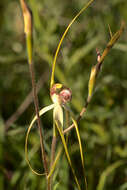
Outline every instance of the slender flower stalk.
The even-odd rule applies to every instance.
[[[44,141],[41,128],[41,123],[39,113],[39,106],[38,99],[36,91],[36,86],[34,70],[33,59],[33,24],[32,13],[25,1],[26,0],[20,0],[24,21],[24,32],[26,36],[26,42],[28,58],[29,67],[31,78],[32,85],[33,91],[33,95],[35,108],[37,119],[38,126],[40,137],[40,143],[41,147],[42,159],[46,176],[48,176],[48,168],[47,163],[45,150],[44,145]],[[50,190],[50,183],[48,186],[48,190]]]

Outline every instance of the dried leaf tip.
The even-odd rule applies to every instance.
[[[32,33],[32,13],[25,0],[20,0],[22,10],[24,21],[24,31],[26,35],[31,35]]]

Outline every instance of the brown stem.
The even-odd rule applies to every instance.
[[[46,174],[47,184],[47,189],[50,190],[50,182],[47,177],[48,175],[48,167],[46,158],[46,154],[44,146],[44,141],[41,128],[41,123],[39,115],[39,107],[38,98],[36,90],[36,85],[34,72],[33,59],[33,19],[32,12],[28,6],[25,0],[20,0],[21,6],[22,7],[22,11],[24,19],[24,32],[26,35],[26,40],[27,50],[28,58],[29,68],[31,76],[32,86],[33,96],[35,108],[37,119],[38,127],[40,138],[41,151],[43,164],[44,164],[44,169]]]
[[[30,71],[32,84],[33,92],[34,101],[35,109],[37,117],[38,129],[39,129],[40,141],[41,148],[42,158],[43,162],[46,175],[47,177],[48,173],[48,168],[47,163],[45,150],[44,145],[43,141],[44,143],[41,127],[41,123],[39,115],[39,106],[38,99],[36,91],[36,87],[35,78],[34,72],[33,63],[29,63],[29,67]],[[49,190],[49,188],[47,189]]]

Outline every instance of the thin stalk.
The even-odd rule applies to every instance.
[[[46,154],[44,146],[44,141],[41,128],[41,123],[39,113],[39,106],[38,99],[36,91],[36,88],[35,77],[33,63],[31,63],[33,62],[29,63],[29,67],[31,78],[32,85],[33,91],[34,104],[37,117],[37,121],[38,127],[40,138],[41,154],[44,167],[45,172],[46,174],[47,184],[47,188],[48,190],[52,189],[50,187],[50,181],[47,177],[48,175],[48,167],[46,158]]]
[[[41,127],[41,123],[39,115],[39,106],[38,99],[36,91],[36,87],[35,78],[33,64],[32,62],[31,64],[29,64],[30,73],[31,77],[32,86],[33,90],[33,94],[35,109],[37,117],[37,121],[40,137],[40,142],[42,155],[42,159],[44,164],[44,168],[47,175],[48,173],[48,169],[47,165],[46,156],[44,145],[43,141],[44,143]]]
[[[46,158],[46,154],[44,146],[44,141],[41,128],[41,123],[39,113],[39,106],[38,99],[36,91],[36,85],[35,78],[34,69],[32,61],[30,62],[29,63],[29,67],[31,78],[32,85],[33,91],[34,104],[37,117],[37,121],[38,127],[40,138],[41,154],[44,167],[45,172],[46,174],[47,184],[47,188],[48,190],[52,189],[50,187],[50,179],[49,181],[47,177],[48,175],[48,167]]]
[[[44,141],[41,128],[41,123],[39,115],[39,105],[38,98],[36,90],[36,86],[34,70],[33,61],[33,18],[32,13],[25,0],[20,0],[24,21],[24,30],[26,37],[26,44],[27,48],[28,60],[29,68],[31,77],[32,87],[34,103],[37,119],[38,128],[40,137],[40,142],[42,158],[43,163],[45,172],[46,173],[47,185],[47,189],[50,190],[50,182],[49,182],[47,177],[48,175],[48,168],[47,163],[45,150],[44,145]]]

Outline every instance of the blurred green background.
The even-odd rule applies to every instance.
[[[24,144],[26,131],[29,124],[35,113],[31,95],[31,84],[25,47],[25,37],[23,31],[23,21],[19,1],[15,0],[0,0],[0,190],[40,190],[45,189],[45,178],[36,176],[31,172],[25,160],[24,153]],[[79,124],[85,158],[85,165],[88,184],[88,190],[127,190],[127,163],[123,163],[127,160],[127,60],[127,29],[126,29],[118,42],[105,59],[101,73],[98,78],[95,93],[85,116]],[[121,20],[127,21],[127,0],[95,0],[93,4],[78,18],[71,28],[62,46],[57,62],[57,68],[55,73],[56,81],[65,84],[72,89],[73,96],[72,101],[69,105],[76,117],[84,104],[87,96],[89,75],[92,65],[96,63],[96,47],[102,52],[110,38],[108,27],[109,23],[113,33],[119,29]],[[33,12],[34,20],[34,56],[36,76],[36,81],[38,81],[39,100],[41,108],[52,103],[49,94],[49,88],[52,62],[55,51],[61,36],[70,21],[83,6],[88,1],[84,0],[29,0],[28,2]],[[76,189],[73,177],[65,155],[62,155],[61,161],[58,165],[54,178],[55,178],[54,189],[67,190]],[[42,173],[43,169],[40,158],[40,149],[38,133],[35,126],[31,133],[29,144],[31,162],[34,168]],[[81,167],[80,155],[75,133],[73,130],[69,135],[69,151],[71,155],[72,161],[80,182],[82,184],[83,179]],[[43,117],[44,134],[46,151],[49,156],[50,150],[52,132],[52,111]]]

